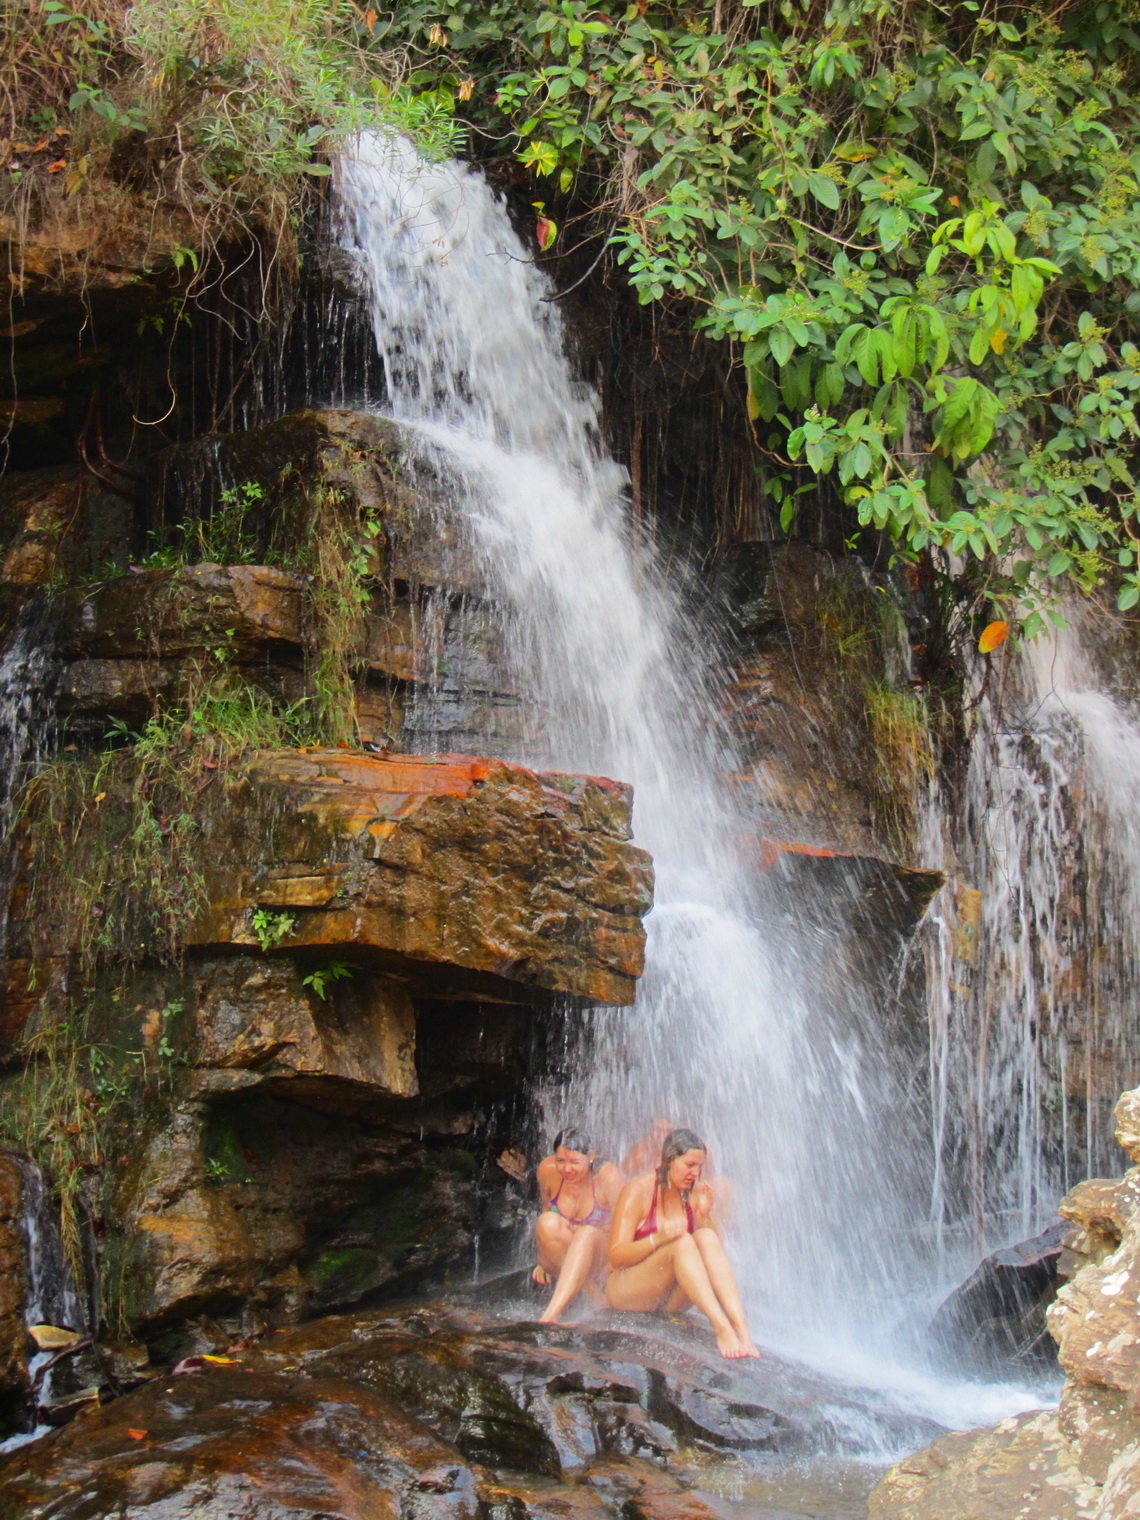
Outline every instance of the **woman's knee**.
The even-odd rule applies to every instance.
[[[709,1226],[702,1226],[695,1231],[692,1237],[699,1250],[711,1249],[723,1250],[722,1242],[716,1230]]]
[[[674,1260],[692,1259],[699,1255],[699,1248],[695,1239],[694,1235],[687,1233],[676,1238],[671,1244]]]
[[[566,1230],[565,1223],[556,1215],[548,1211],[539,1215],[535,1227],[536,1238],[540,1244],[548,1246],[557,1246],[563,1243]]]

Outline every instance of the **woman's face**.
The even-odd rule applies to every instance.
[[[566,1181],[575,1182],[585,1179],[589,1173],[594,1155],[572,1150],[564,1146],[560,1146],[555,1153],[555,1165],[561,1177]]]
[[[671,1186],[680,1191],[691,1191],[700,1178],[702,1168],[707,1155],[702,1149],[691,1149],[671,1162],[668,1169],[668,1179]]]

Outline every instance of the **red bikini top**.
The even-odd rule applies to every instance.
[[[634,1234],[634,1240],[644,1240],[657,1231],[658,1183],[655,1177],[653,1196],[650,1211],[642,1225],[638,1227]],[[687,1232],[692,1235],[696,1229],[695,1217],[691,1206],[686,1197],[684,1204],[687,1221]]]

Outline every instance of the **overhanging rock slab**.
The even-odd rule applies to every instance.
[[[537,991],[612,1005],[631,1004],[644,956],[643,916],[652,904],[652,867],[648,854],[629,843],[630,789],[608,780],[566,775],[542,775],[505,762],[456,756],[369,755],[341,749],[259,753],[236,788],[203,801],[208,907],[191,928],[188,944],[203,948],[256,946],[253,914],[259,909],[288,915],[294,926],[280,941],[282,951],[344,950],[376,969],[407,977],[414,990],[530,1001]]]

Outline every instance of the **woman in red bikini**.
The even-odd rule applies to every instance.
[[[536,1224],[538,1263],[532,1279],[542,1287],[555,1283],[555,1290],[539,1322],[557,1324],[577,1294],[605,1275],[611,1212],[622,1189],[623,1177],[614,1165],[604,1162],[595,1172],[596,1147],[575,1127],[562,1130],[555,1138],[552,1155],[543,1160],[536,1169],[543,1209]]]
[[[615,1309],[638,1312],[679,1312],[692,1303],[710,1320],[721,1355],[731,1359],[757,1357],[733,1274],[715,1224],[713,1188],[700,1177],[706,1158],[705,1144],[691,1131],[679,1128],[665,1138],[657,1170],[632,1179],[622,1190],[615,1208],[609,1247],[610,1275],[606,1283],[606,1299]]]

